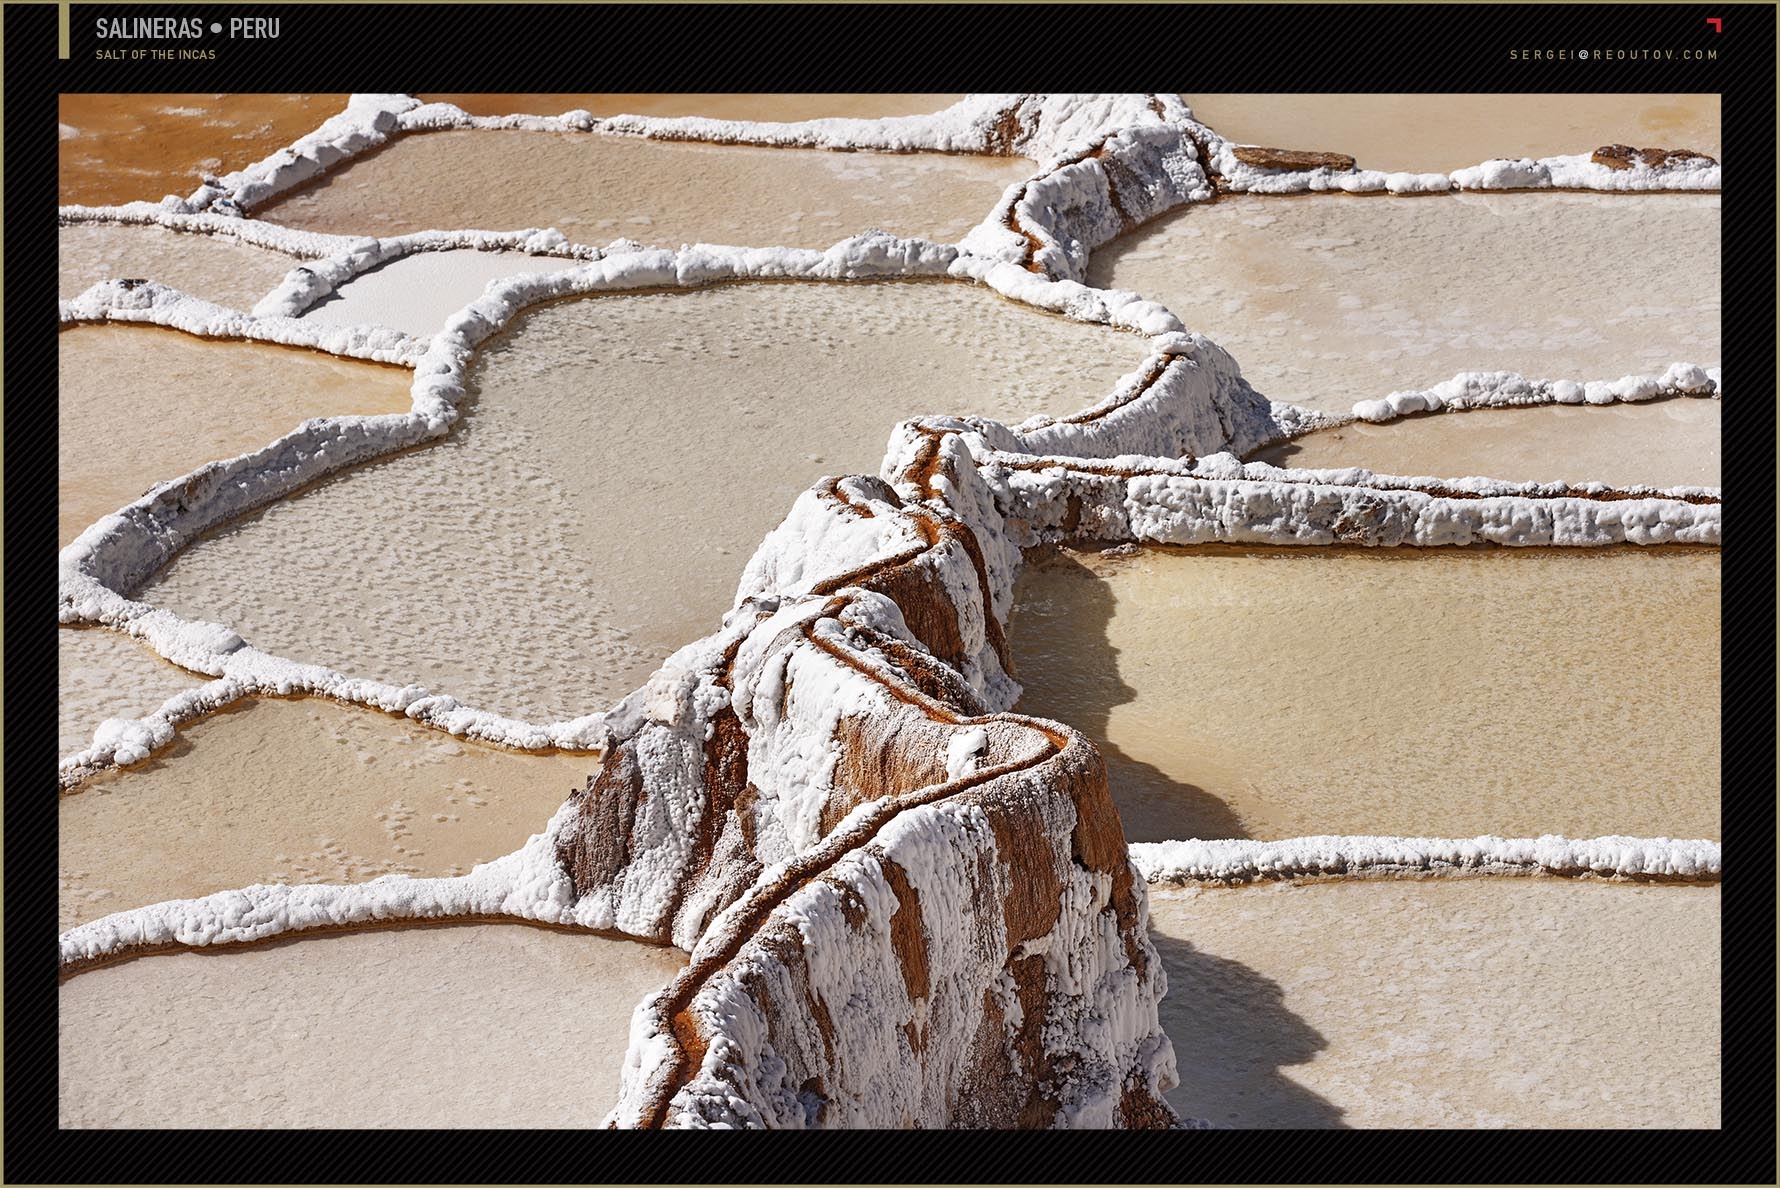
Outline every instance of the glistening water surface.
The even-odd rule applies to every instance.
[[[973,285],[939,284],[771,284],[586,299],[536,309],[478,356],[466,418],[444,442],[334,478],[192,545],[141,596],[185,615],[229,623],[259,648],[399,684],[415,681],[482,708],[535,721],[573,717],[603,709],[638,686],[671,651],[717,628],[747,559],[805,488],[825,475],[876,473],[893,425],[914,414],[972,412],[1017,421],[1037,412],[1070,412],[1099,400],[1142,361],[1142,339],[1019,307]]]
[[[1263,549],[1208,547],[1147,550],[1129,559],[1064,553],[1023,570],[1009,633],[1025,692],[1018,709],[1073,724],[1101,746],[1129,841],[1324,834],[1719,837],[1719,553],[1707,548],[1567,550]]]

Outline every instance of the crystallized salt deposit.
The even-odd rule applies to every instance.
[[[1162,1019],[1176,1050],[1182,1083],[1167,1096],[1177,1112],[1233,1127],[1715,1127],[1720,1124],[1719,889],[1621,886],[1538,879],[1338,883],[1192,892],[1151,891],[1152,936],[1169,978]]]
[[[1142,359],[1140,339],[1021,308],[971,286],[938,283],[852,286],[774,285],[589,300],[540,309],[481,355],[471,380],[476,392],[463,425],[441,444],[350,473],[247,519],[188,549],[141,597],[187,616],[227,621],[260,649],[401,685],[411,680],[483,708],[542,723],[601,710],[638,685],[672,650],[712,629],[730,605],[743,562],[803,488],[823,475],[875,471],[891,424],[912,413],[962,408],[1013,421],[1088,404]],[[256,576],[291,555],[316,559],[269,585]]]
[[[784,122],[840,117],[873,118],[937,112],[966,97],[954,94],[831,94],[823,93],[703,94],[479,93],[475,94],[423,94],[416,97],[427,103],[449,103],[473,115],[500,116],[522,113],[553,115],[571,111],[586,111],[596,116],[705,117],[709,119]]]
[[[1537,552],[1261,551],[1147,551],[1133,558],[1068,555],[1026,569],[1009,631],[1025,692],[1019,709],[1071,723],[1103,745],[1128,839],[1283,838],[1314,834],[1653,836],[1719,837],[1719,561],[1712,551]],[[1692,725],[1652,731],[1649,722],[1680,706]],[[1640,647],[1624,646],[1635,628]]]
[[[63,756],[82,750],[91,743],[95,729],[108,718],[134,719],[151,713],[173,694],[203,685],[204,678],[174,667],[128,637],[106,629],[65,629],[58,630],[58,750]]]
[[[1306,201],[1230,200],[1169,214],[1096,252],[1088,283],[1133,290],[1160,302],[1233,355],[1251,384],[1271,398],[1338,413],[1400,389],[1424,389],[1463,371],[1506,370],[1526,375],[1587,379],[1662,373],[1675,360],[1716,361],[1719,357],[1719,198],[1681,197],[1632,202],[1612,196],[1547,194],[1494,196],[1458,195],[1442,200]]]

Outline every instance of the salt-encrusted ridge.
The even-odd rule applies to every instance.
[[[1353,407],[1352,418],[1380,424],[1409,415],[1434,412],[1552,404],[1592,404],[1633,403],[1682,396],[1720,398],[1716,367],[1709,370],[1688,362],[1674,362],[1660,375],[1628,375],[1615,380],[1557,380],[1529,378],[1512,372],[1462,372],[1429,389],[1396,391],[1383,398],[1358,402]]]
[[[1546,834],[1537,838],[1506,838],[1485,835],[1468,839],[1377,836],[1309,836],[1276,841],[1232,840],[1191,840],[1129,844],[1131,860],[1150,883],[1230,883],[1323,876],[1520,873],[1650,880],[1718,881],[1722,876],[1720,842],[1615,836],[1578,839]]]

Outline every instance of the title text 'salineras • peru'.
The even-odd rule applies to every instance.
[[[817,1128],[1715,1127],[1720,1124],[1720,107],[1717,95],[644,94],[61,95],[59,116],[59,1113],[63,1126],[545,1126]]]

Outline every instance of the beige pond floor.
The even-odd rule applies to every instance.
[[[1017,709],[1070,723],[1103,746],[1128,840],[1294,836],[1322,834],[1719,837],[1719,551],[1702,548],[1583,550],[1248,549],[1151,549],[1128,559],[1064,553],[1022,571],[1009,633],[1025,694]]]
[[[178,477],[205,463],[258,449],[316,416],[405,412],[411,408],[411,373],[403,369],[334,358],[315,352],[253,343],[206,340],[160,327],[82,326],[58,334],[59,539],[64,546],[96,521],[133,501],[158,483]]]
[[[1720,363],[1720,199],[1715,195],[1614,195],[1530,193],[1425,197],[1321,195],[1286,197],[1240,196],[1171,213],[1099,249],[1090,261],[1089,284],[1135,290],[1159,302],[1235,356],[1250,384],[1270,398],[1337,412],[1400,389],[1425,389],[1462,371],[1510,370],[1536,378],[1585,380],[1660,373],[1672,362]]]
[[[1516,481],[1600,481],[1623,486],[1721,486],[1721,406],[1716,399],[1678,398],[1644,404],[1591,406],[1549,406],[1475,410],[1410,417],[1386,424],[1358,422],[1318,432],[1257,452],[1252,459],[1292,468],[1365,467],[1381,474],[1490,477]]]
[[[465,250],[414,253],[359,275],[301,315],[302,319],[328,325],[384,324],[424,339],[438,332],[447,318],[481,296],[491,281],[522,274],[559,271],[580,266],[580,261],[513,252]]]
[[[1717,94],[1183,94],[1197,119],[1237,143],[1347,153],[1362,167],[1388,171],[1450,171],[1494,158],[1588,153],[1605,144],[1626,143],[1636,147],[1688,148],[1714,156],[1719,155],[1721,102]]]
[[[128,636],[104,628],[58,628],[58,747],[60,755],[70,755],[90,745],[97,724],[108,718],[140,718],[153,712],[170,697],[204,683],[208,679],[174,666]]]
[[[284,279],[289,271],[303,262],[298,258],[242,244],[231,237],[172,232],[158,227],[97,224],[72,224],[59,228],[59,297],[72,298],[101,281],[123,278],[150,279],[229,308],[248,311]]]
[[[957,94],[837,94],[817,93],[691,94],[481,93],[473,94],[420,94],[422,101],[451,103],[476,116],[517,114],[556,115],[581,109],[600,117],[624,114],[664,117],[700,116],[714,119],[783,122],[836,117],[873,118],[938,112],[965,97]]]
[[[1364,881],[1190,891],[1151,889],[1151,932],[1169,977],[1161,1018],[1175,1046],[1183,1084],[1167,1096],[1179,1114],[1233,1127],[1717,1127],[1720,1123],[1720,893],[1718,887],[1644,886],[1503,877],[1412,881]]]
[[[142,200],[157,201],[169,192],[185,198],[201,184],[203,173],[223,174],[250,165],[308,133],[345,108],[349,96],[341,94],[62,94],[57,97],[61,130],[58,158],[59,202],[99,205]]]
[[[340,476],[193,544],[141,596],[187,616],[226,622],[261,649],[400,684],[415,681],[479,707],[539,722],[600,711],[640,685],[671,651],[714,630],[732,603],[744,564],[802,491],[825,475],[876,473],[893,425],[912,414],[973,412],[1017,421],[1033,413],[1074,411],[1099,399],[1141,361],[1141,339],[1023,308],[976,287],[945,283],[740,286],[562,302],[530,312],[477,359],[466,420],[442,443]]]
[[[554,226],[578,242],[601,246],[620,237],[668,249],[695,242],[823,248],[872,228],[952,243],[988,215],[1008,185],[1028,177],[1034,166],[1024,159],[937,154],[892,154],[712,145],[590,134],[487,130],[457,130],[408,135],[256,210],[255,215],[276,223],[312,230],[385,236],[428,229],[474,228],[504,230]]]
[[[114,911],[261,883],[348,883],[396,873],[418,876],[456,875],[521,847],[599,764],[595,755],[525,754],[481,746],[375,711],[311,699],[246,701],[183,727],[173,745],[137,767],[92,778],[59,799],[60,925],[63,929]]]
[[[671,978],[685,960],[678,950],[519,925],[491,924],[418,928],[308,938],[239,950],[153,956],[90,971],[60,985],[59,1108],[63,1127],[594,1127],[615,1102],[634,1004]]]

